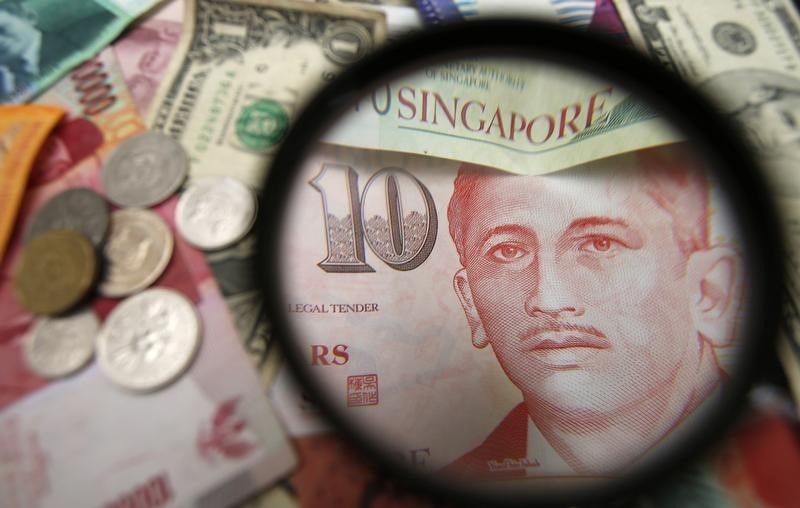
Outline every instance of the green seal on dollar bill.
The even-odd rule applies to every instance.
[[[273,100],[263,99],[254,102],[243,109],[236,121],[236,135],[245,147],[252,150],[266,150],[276,145],[283,137],[286,132],[289,120],[287,112],[281,104]]]

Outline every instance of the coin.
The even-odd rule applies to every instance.
[[[51,378],[66,376],[75,372],[87,364],[93,355],[95,340],[100,327],[99,321],[95,314],[89,309],[83,309],[65,316],[56,318],[40,318],[26,338],[24,344],[24,353],[28,366],[35,372],[41,376]]]
[[[45,232],[33,239],[24,247],[13,275],[14,290],[18,302],[29,311],[36,314],[51,315],[65,312],[85,297],[92,287],[96,279],[98,265],[94,248],[90,242],[83,234],[70,230],[58,229]]]
[[[206,250],[216,250],[229,246],[244,237],[252,227],[256,216],[257,202],[254,194],[245,184],[231,177],[216,177],[199,180],[184,192],[178,202],[175,213],[177,229],[186,241],[199,248]]]
[[[176,192],[186,177],[189,167],[188,157],[180,144],[168,136],[157,132],[147,132],[131,138],[120,144],[107,161],[101,175],[103,186],[109,199],[120,207],[149,207],[164,200]]]
[[[68,229],[77,231],[84,234],[96,248],[101,248],[107,236],[109,225],[109,215],[108,206],[104,198],[94,191],[88,188],[76,188],[66,190],[58,194],[45,203],[36,214],[25,232],[25,243],[44,232],[55,229]]]
[[[149,210],[131,208],[112,212],[110,234],[103,252],[106,263],[105,270],[98,289],[101,295],[111,297],[127,296],[146,288],[155,282],[165,270],[172,255],[174,242],[171,231],[161,217]]]
[[[171,289],[154,288],[146,290],[123,301],[108,315],[98,336],[96,346],[97,361],[102,370],[114,383],[131,390],[148,391],[160,388],[176,380],[191,364],[199,347],[201,330],[200,321],[193,305],[185,296]]]

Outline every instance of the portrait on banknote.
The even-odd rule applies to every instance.
[[[474,347],[490,346],[505,374],[521,393],[523,401],[513,408],[481,444],[445,468],[446,472],[480,476],[584,474],[605,474],[629,464],[693,413],[726,378],[714,351],[733,341],[741,290],[740,255],[729,245],[711,243],[709,229],[711,209],[709,183],[704,172],[677,150],[670,154],[651,149],[616,159],[617,165],[609,170],[577,169],[559,175],[514,177],[474,164],[461,164],[448,207],[449,231],[463,267],[455,274],[454,286],[469,324]]]
[[[797,197],[800,193],[796,180],[796,168],[800,160],[800,80],[789,74],[772,70],[747,68],[726,71],[703,82],[700,88],[707,93],[720,95],[719,106],[743,131],[769,169],[776,191],[779,195]]]
[[[94,123],[87,119],[79,117],[64,119],[55,127],[39,154],[30,176],[29,185],[35,187],[57,179],[95,151],[99,147],[103,144],[103,133]]]

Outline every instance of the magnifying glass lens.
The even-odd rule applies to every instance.
[[[272,240],[273,310],[297,373],[329,414],[380,460],[411,478],[460,492],[499,500],[580,498],[664,467],[716,424],[747,373],[754,342],[764,343],[763,305],[776,305],[777,295],[764,295],[768,257],[753,225],[753,210],[742,204],[742,184],[720,145],[710,145],[683,111],[669,106],[629,77],[610,76],[561,58],[550,49],[540,52],[445,53],[398,68],[356,91],[317,137],[313,137],[290,169]]]

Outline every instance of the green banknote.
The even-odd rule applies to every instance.
[[[140,15],[157,4],[157,0],[0,0],[0,102],[7,103],[25,102],[50,86],[73,67],[93,56],[109,43],[127,26]]]

